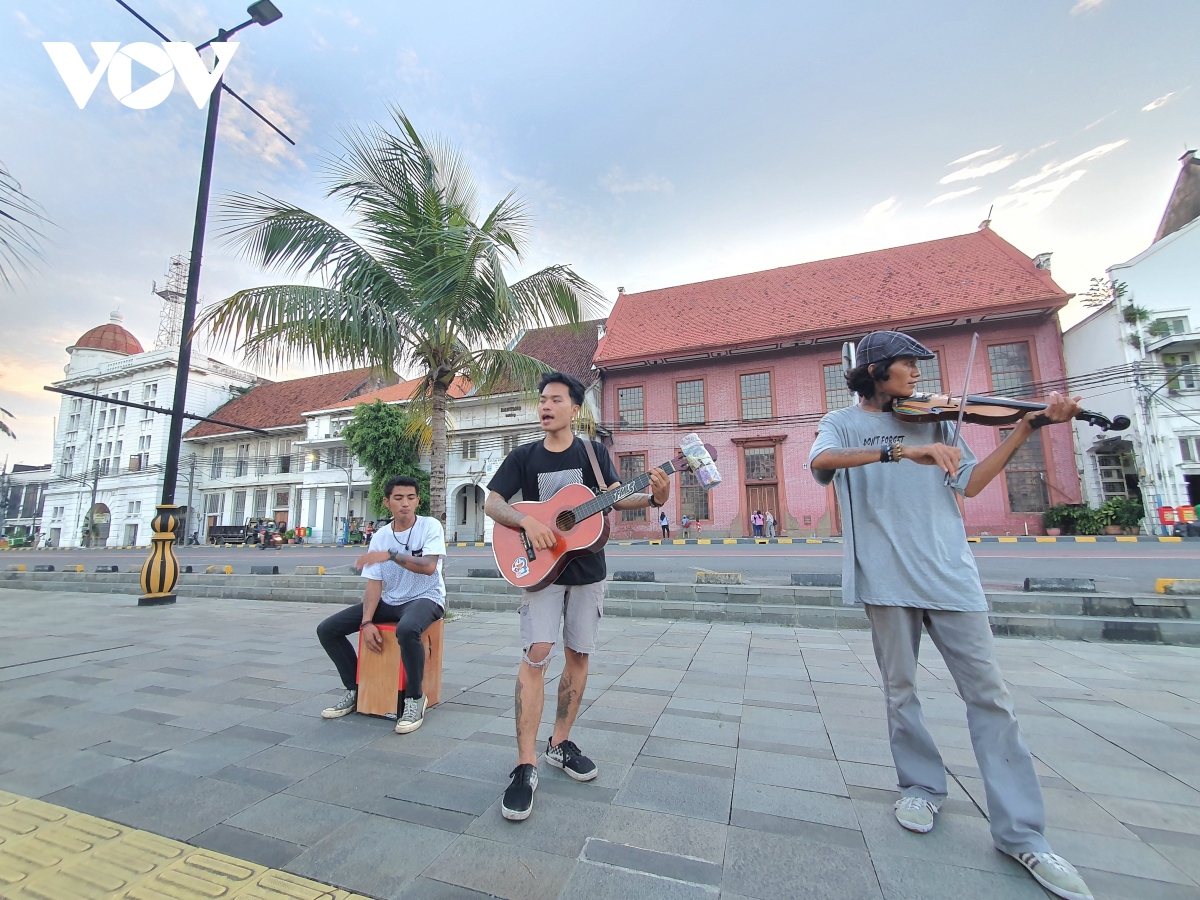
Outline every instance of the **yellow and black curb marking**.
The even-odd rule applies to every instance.
[[[0,897],[10,900],[232,900],[364,900],[368,898],[276,870],[39,801],[0,791]]]

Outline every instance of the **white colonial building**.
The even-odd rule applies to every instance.
[[[110,322],[87,331],[67,351],[70,357],[63,379],[54,386],[108,398],[100,401],[63,395],[55,434],[51,477],[45,490],[41,528],[52,546],[122,546],[148,543],[150,524],[160,497],[170,417],[164,415],[117,405],[106,400],[126,400],[154,406],[171,406],[177,371],[177,351],[168,349],[145,352],[137,338],[122,326],[120,313],[113,313]],[[253,386],[258,380],[254,375],[198,353],[193,355],[188,380],[187,412],[206,415]],[[183,502],[189,491],[190,470],[181,469],[177,499]]]
[[[10,471],[0,473],[0,535],[7,539],[36,544],[41,543],[44,496],[52,476],[50,464],[38,466],[15,464]]]
[[[1182,159],[1182,168],[1152,245],[1130,260],[1108,268],[1109,279],[1123,294],[1064,333],[1064,356],[1072,392],[1082,395],[1084,407],[1111,415],[1126,414],[1134,423],[1127,432],[1103,434],[1082,423],[1076,423],[1076,443],[1085,498],[1095,505],[1112,496],[1143,496],[1151,522],[1157,520],[1153,510],[1162,506],[1200,505],[1200,162],[1190,150]]]

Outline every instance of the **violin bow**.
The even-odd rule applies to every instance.
[[[978,333],[974,333],[968,359],[963,390],[960,400],[960,407],[950,447],[956,446],[960,435],[965,413],[966,399],[969,395],[969,383],[979,336]],[[943,483],[949,487],[951,480],[951,474],[947,473]]]

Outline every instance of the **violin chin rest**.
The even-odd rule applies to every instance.
[[[1122,431],[1128,429],[1132,423],[1128,416],[1119,415],[1112,418],[1109,430],[1116,431]]]

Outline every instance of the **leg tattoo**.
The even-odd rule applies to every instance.
[[[570,714],[571,707],[576,694],[569,672],[565,670],[560,679],[556,715],[556,719],[561,722],[566,720]]]

